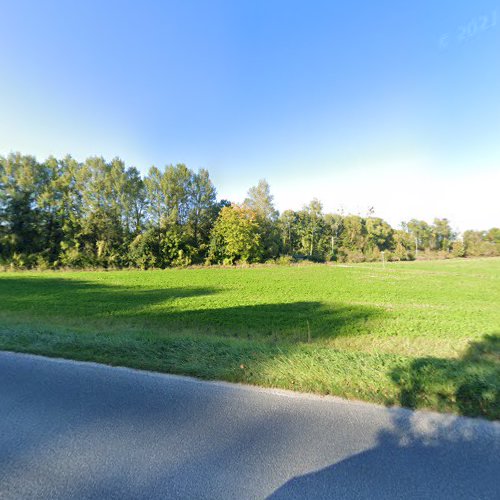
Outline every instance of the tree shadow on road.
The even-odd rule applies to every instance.
[[[29,358],[23,361],[25,369],[15,371],[16,360],[6,358],[0,409],[0,421],[8,432],[0,432],[0,493],[9,498],[141,498],[262,498],[343,498],[496,498],[498,494],[498,471],[500,467],[500,426],[484,421],[403,410],[372,410],[363,405],[346,413],[340,404],[331,414],[331,430],[322,409],[323,401],[290,400],[257,391],[246,392],[235,386],[210,386],[183,379],[166,380],[151,374],[131,375],[128,370],[113,370],[100,366],[51,363]],[[313,469],[320,459],[330,466],[296,477],[292,476]]]
[[[483,499],[498,498],[499,493],[498,472],[500,468],[500,426],[483,421],[425,413],[414,413],[404,410],[387,410],[393,413],[393,427],[379,433],[376,445],[372,448],[315,472],[291,479],[269,497],[274,500],[301,498],[329,499],[333,498],[380,499],[422,498],[459,499]]]

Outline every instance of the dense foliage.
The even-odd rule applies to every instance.
[[[426,256],[484,256],[500,255],[500,228],[487,231],[466,231],[461,239],[453,232],[447,219],[435,219],[432,225],[415,219],[402,224],[402,229],[394,229],[382,219],[372,216],[324,214],[321,203],[315,199],[299,211],[286,210],[281,215],[275,210],[268,183],[263,180],[249,190],[247,199],[240,205],[217,199],[216,190],[206,170],[192,171],[183,164],[169,165],[162,170],[152,166],[144,178],[137,169],[116,158],[109,162],[100,157],[92,157],[81,163],[68,156],[63,159],[50,158],[40,163],[34,157],[16,153],[0,159],[0,262],[13,268],[108,267],[160,268],[206,263],[261,262],[271,260],[309,259],[316,261],[357,262],[379,260],[383,255],[386,260],[409,260]]]

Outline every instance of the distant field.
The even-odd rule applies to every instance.
[[[157,271],[71,272],[34,272],[0,273],[0,349],[95,361],[112,364],[328,394],[389,404],[428,408],[500,419],[500,259],[490,259],[414,262],[342,266],[313,265],[300,267],[213,268]]]

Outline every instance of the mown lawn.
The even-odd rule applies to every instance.
[[[417,262],[343,266],[314,265],[298,267],[210,268],[157,271],[68,272],[34,272],[0,273],[0,349],[64,357],[211,378],[329,394],[387,404],[398,404],[415,408],[425,408],[500,419],[500,259]]]

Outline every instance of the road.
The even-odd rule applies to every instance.
[[[459,499],[500,498],[500,424],[432,413],[393,409],[335,398],[304,395],[139,371],[128,369],[0,352],[0,499],[133,498],[371,498],[442,498]]]

